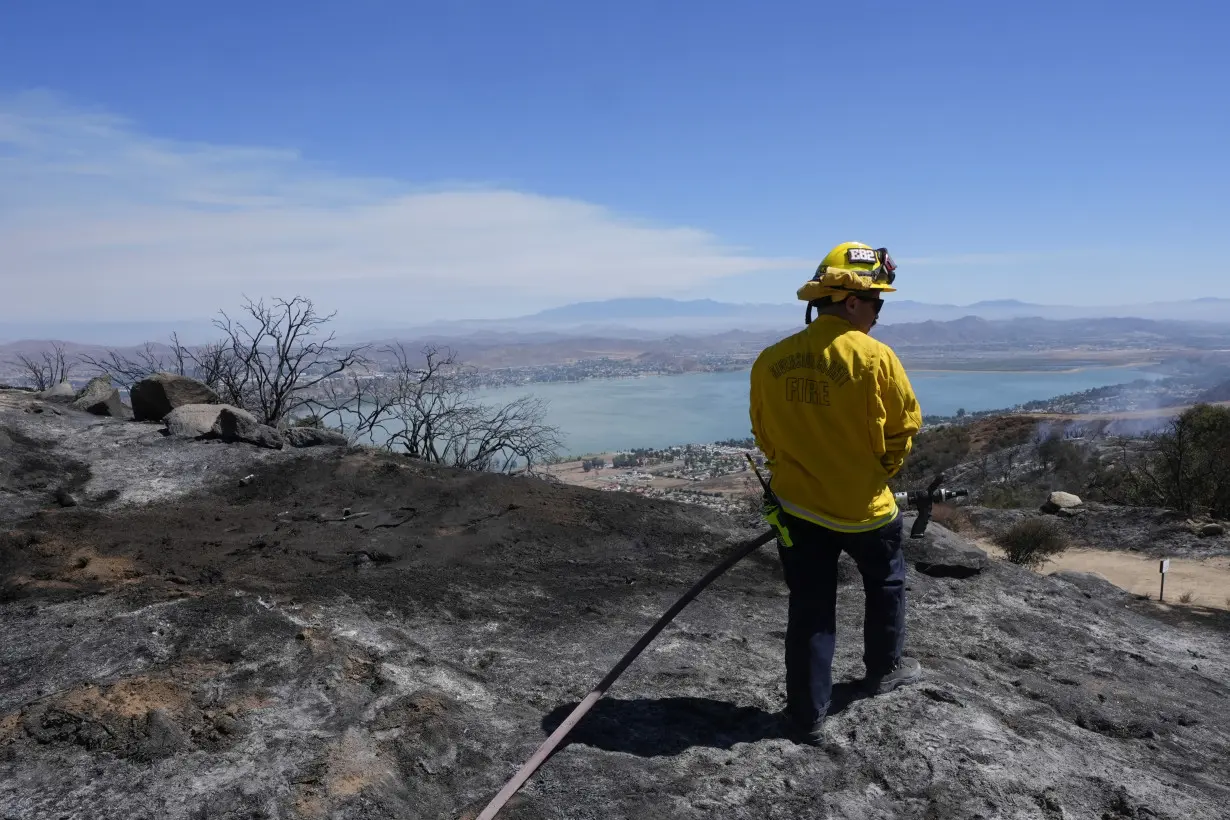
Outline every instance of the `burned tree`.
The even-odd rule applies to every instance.
[[[331,384],[329,400],[311,403],[311,409],[320,420],[332,420],[354,440],[365,440],[416,459],[472,470],[533,472],[560,448],[560,430],[544,423],[546,404],[528,395],[500,407],[484,406],[473,397],[473,369],[460,363],[454,351],[427,345],[418,357],[412,357],[400,343],[379,349],[378,354],[392,371],[380,375],[353,373],[344,389]]]
[[[82,363],[91,368],[98,374],[109,376],[113,384],[124,389],[130,389],[132,385],[156,373],[165,372],[185,376],[192,376],[189,371],[190,351],[179,343],[177,335],[172,334],[172,340],[169,346],[146,341],[131,357],[116,350],[109,350],[104,358],[99,358],[89,355],[82,355]]]
[[[135,384],[158,373],[167,373],[196,379],[217,392],[224,375],[232,371],[229,339],[193,347],[182,343],[176,333],[172,333],[169,345],[147,342],[130,355],[112,349],[102,358],[86,355],[81,356],[82,363],[91,368],[98,374],[110,376],[113,384],[124,389],[130,389]]]
[[[184,345],[174,333],[170,345],[147,343],[130,356],[112,349],[105,358],[85,357],[84,362],[101,374],[110,375],[114,384],[126,388],[159,372],[191,377],[211,387],[224,401],[252,412],[264,423],[275,426],[294,414],[324,383],[362,361],[362,348],[344,351],[334,344],[335,334],[324,330],[335,314],[320,316],[311,300],[297,296],[289,300],[275,299],[271,304],[247,299],[238,318],[233,318],[224,311],[214,324],[223,333],[219,341],[197,346]]]
[[[65,351],[64,345],[58,342],[52,342],[50,351],[44,350],[39,358],[18,353],[15,357],[17,363],[26,374],[31,384],[39,391],[45,391],[58,384],[68,381],[70,371],[73,365]]]
[[[213,323],[225,334],[220,348],[209,360],[218,382],[218,391],[224,400],[249,410],[264,423],[275,426],[309,403],[311,393],[362,360],[363,348],[344,351],[334,345],[335,333],[325,333],[325,327],[335,314],[319,315],[310,299],[297,296],[290,300],[276,299],[268,306],[262,301],[247,300],[242,310],[247,316],[237,321],[225,313]]]

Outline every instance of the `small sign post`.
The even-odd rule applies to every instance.
[[[1159,571],[1161,578],[1161,586],[1159,594],[1159,601],[1164,601],[1164,589],[1166,573],[1167,573],[1169,569],[1170,559],[1161,559],[1159,566]]]

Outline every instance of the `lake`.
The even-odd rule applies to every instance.
[[[577,382],[538,383],[478,391],[477,397],[486,404],[505,403],[528,393],[548,401],[547,423],[562,429],[566,453],[576,455],[750,437],[748,410],[748,370]],[[992,372],[910,371],[909,376],[925,415],[952,415],[960,408],[970,411],[1001,409],[1025,402],[1141,379],[1157,379],[1160,375],[1127,367],[1106,367],[1064,372]]]

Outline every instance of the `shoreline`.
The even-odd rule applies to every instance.
[[[1093,364],[1039,369],[1038,367],[1006,368],[995,368],[975,367],[968,368],[912,366],[903,361],[907,373],[968,374],[1000,375],[1004,374],[1041,375],[1069,374],[1112,369],[1144,369],[1159,363],[1152,360],[1147,361],[1107,364]],[[516,388],[527,388],[533,385],[578,384],[593,382],[617,382],[656,378],[675,378],[726,373],[745,373],[751,370],[751,365],[747,367],[692,371],[680,373],[649,373],[562,380],[544,380],[513,383],[479,387],[478,390],[500,390]],[[1166,374],[1156,373],[1157,379],[1168,378]]]
[[[908,374],[913,373],[956,374],[967,374],[976,375],[980,374],[993,375],[1014,374],[1031,375],[1071,374],[1109,368],[1086,367],[1041,370],[1027,369],[985,369],[973,370],[949,369],[912,368],[907,365],[905,368]],[[1129,364],[1122,367],[1131,367]]]

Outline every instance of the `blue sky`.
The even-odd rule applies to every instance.
[[[355,321],[508,316],[584,299],[652,295],[786,303],[829,246],[851,239],[889,247],[901,264],[900,297],[942,303],[1011,298],[1050,303],[1130,303],[1201,295],[1230,296],[1229,58],[1221,41],[1230,16],[1219,3],[820,3],[648,2],[256,3],[63,2],[0,4],[0,274],[7,292],[0,318],[157,318],[207,315],[248,295],[306,294]]]

